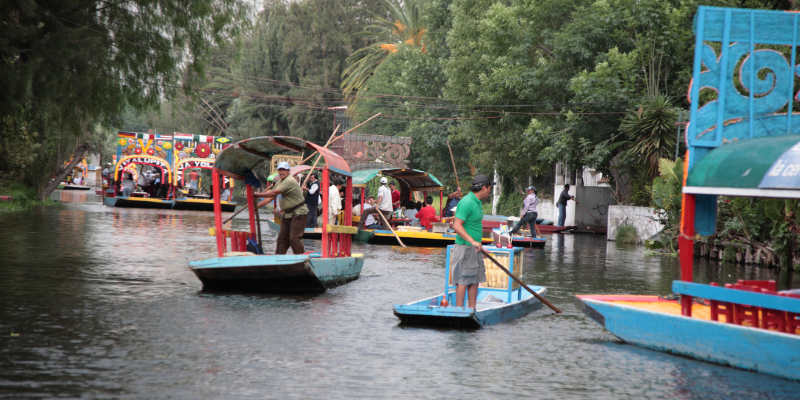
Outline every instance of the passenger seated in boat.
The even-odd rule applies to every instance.
[[[355,216],[359,216],[359,218],[361,214],[360,201],[361,200],[356,199],[353,200],[352,211],[352,215]]]
[[[255,196],[263,198],[257,208],[267,204],[280,195],[278,202],[281,212],[281,223],[276,245],[275,254],[286,254],[290,246],[294,254],[301,254],[305,252],[302,238],[307,220],[308,209],[305,204],[305,200],[299,182],[295,179],[287,179],[290,174],[290,165],[286,162],[280,162],[277,167],[278,173],[281,180],[273,189]]]
[[[136,187],[136,183],[133,179],[132,175],[129,173],[125,175],[125,179],[122,182],[122,196],[125,197],[129,197],[132,195],[135,185]]]
[[[383,229],[382,225],[378,223],[375,217],[375,214],[366,215],[365,225],[365,229],[372,230],[379,230]],[[367,201],[367,207],[374,207],[376,200],[374,197],[370,196]]]
[[[417,212],[415,208],[416,203],[412,201],[408,201],[405,206],[404,215],[406,219],[410,219],[409,226],[419,226],[419,218],[416,217]]]
[[[426,230],[430,230],[432,226],[432,223],[436,221],[436,212],[432,205],[433,199],[430,195],[425,198],[425,205],[420,211],[415,214],[415,218],[417,218],[419,222],[420,226],[424,226]]]

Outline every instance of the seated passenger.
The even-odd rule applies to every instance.
[[[410,219],[409,226],[419,226],[419,219],[415,216],[417,213],[416,208],[415,210],[416,203],[412,201],[408,201],[405,206],[404,214],[405,218]]]
[[[427,229],[425,230],[430,230],[432,226],[432,223],[436,221],[436,212],[432,205],[433,199],[430,195],[425,198],[425,206],[414,216],[419,219],[419,224]]]
[[[365,224],[365,229],[372,230],[376,230],[374,229],[380,230],[384,227],[379,223],[375,217],[375,214],[367,214]],[[368,198],[366,206],[369,207],[374,207],[376,202],[375,198],[371,196]]]

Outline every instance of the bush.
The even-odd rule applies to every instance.
[[[42,201],[37,199],[37,190],[18,183],[13,183],[8,185],[0,186],[0,196],[9,196],[13,197],[13,201],[4,201],[0,200],[0,209],[7,210],[21,210],[30,208],[39,205],[49,205],[56,204],[56,202],[49,200]]]
[[[638,236],[636,228],[632,226],[628,225],[623,225],[618,228],[616,236],[616,241],[623,243],[634,244],[638,242]]]

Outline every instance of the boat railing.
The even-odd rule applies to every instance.
[[[328,234],[328,239],[327,243],[328,249],[327,256],[333,258],[344,257],[351,257],[351,252],[352,238],[358,231],[357,227],[341,225],[326,225],[326,230]]]
[[[683,295],[706,299],[709,306],[711,320],[721,322],[720,316],[724,317],[724,322],[739,325],[793,334],[800,334],[800,295],[796,294],[776,291],[776,281],[752,281],[740,280],[734,284],[725,284],[723,288],[713,282],[708,285],[699,284],[682,281],[673,281],[673,291]]]
[[[230,248],[232,253],[248,252],[247,245],[249,237],[255,241],[257,239],[250,232],[244,231],[222,230],[222,238],[223,254],[228,253],[228,238],[230,238]]]

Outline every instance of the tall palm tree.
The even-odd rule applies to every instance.
[[[368,38],[374,43],[369,46],[357,50],[346,59],[348,65],[342,73],[343,80],[341,86],[346,98],[366,88],[366,84],[378,66],[388,55],[397,51],[398,45],[405,44],[420,48],[424,53],[425,49],[422,39],[426,29],[421,26],[420,5],[424,0],[381,0],[386,8],[390,17],[376,16],[373,24],[369,25],[357,35]]]
[[[677,113],[672,101],[664,97],[657,97],[652,99],[646,104],[640,107],[638,111],[628,113],[623,119],[620,126],[620,131],[626,135],[634,144],[628,149],[628,155],[635,157],[641,156],[649,166],[649,174],[652,178],[658,175],[659,165],[659,160],[663,158],[672,158],[678,144],[676,139],[675,124],[677,120]]]

